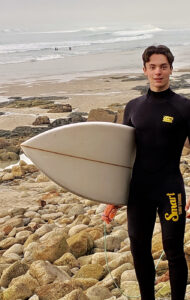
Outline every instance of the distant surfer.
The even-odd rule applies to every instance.
[[[173,92],[170,88],[170,75],[172,74],[174,57],[169,48],[165,46],[162,45],[158,46],[151,46],[146,49],[142,56],[144,65],[143,70],[149,81],[150,87],[146,95],[136,98],[127,103],[124,113],[123,124],[135,127],[136,143],[137,150],[130,188],[130,195],[127,209],[128,219],[128,230],[135,269],[140,288],[141,300],[155,300],[155,293],[154,289],[155,279],[155,270],[154,261],[151,252],[151,246],[152,236],[157,214],[158,213],[161,222],[163,246],[169,265],[169,270],[172,300],[184,300],[186,288],[188,271],[184,251],[184,234],[186,217],[190,219],[190,213],[186,212],[190,207],[190,198],[186,201],[183,179],[179,169],[180,157],[185,141],[187,146],[189,146],[190,136],[190,100]],[[107,213],[111,215],[110,221],[115,214],[115,210],[112,216],[107,206]]]

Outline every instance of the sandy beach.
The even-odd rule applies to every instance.
[[[83,77],[64,82],[59,78],[50,80],[46,80],[16,81],[0,85],[0,103],[9,97],[23,97],[58,96],[65,96],[69,98],[65,100],[60,100],[56,103],[69,103],[72,107],[72,111],[87,112],[88,114],[91,109],[100,108],[106,108],[115,103],[125,104],[130,100],[141,95],[139,90],[133,89],[138,86],[147,86],[147,80],[143,74],[121,74],[115,74],[83,78]],[[0,116],[0,129],[11,130],[17,126],[30,125],[30,127],[38,115],[48,116],[52,120],[66,116],[68,113],[47,113],[47,111],[38,107],[24,108],[20,109],[16,108],[8,108],[0,108],[0,112],[7,114]],[[179,77],[189,73],[185,72],[175,72],[173,76],[175,82]],[[188,94],[190,90],[190,88],[180,88],[176,92]]]
[[[11,97],[50,96],[68,96],[67,100],[59,101],[59,103],[68,103],[72,105],[73,111],[88,112],[92,109],[97,108],[102,108],[107,107],[111,104],[116,103],[125,104],[131,99],[141,94],[139,92],[131,89],[138,85],[142,85],[146,84],[146,79],[142,77],[138,74],[132,74],[128,75],[122,74],[118,74],[114,75],[100,76],[95,77],[83,78],[66,82],[60,82],[59,80],[47,81],[46,80],[34,81],[30,83],[20,82],[5,84],[1,85],[0,90],[0,96],[4,98],[7,97]],[[6,129],[13,130],[16,126],[31,125],[38,115],[45,115],[52,119],[63,117],[67,114],[58,114],[48,113],[38,107],[34,107],[32,108],[22,108],[21,110],[13,108],[1,108],[0,112],[6,112],[6,115],[0,117],[0,129]],[[140,80],[132,80],[140,76]]]

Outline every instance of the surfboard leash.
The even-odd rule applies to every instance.
[[[107,235],[106,230],[106,224],[104,221],[104,249],[106,264],[107,269],[114,284],[117,289],[118,289],[122,296],[126,297],[128,299],[138,299],[142,296],[138,295],[140,296],[130,296],[125,294],[123,290],[119,287],[113,276],[109,267],[107,252],[107,244],[106,239]],[[163,250],[158,261],[155,267],[155,271],[156,270],[164,254],[164,252]],[[156,299],[160,299],[162,298],[158,298]]]

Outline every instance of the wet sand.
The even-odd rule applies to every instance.
[[[66,82],[39,80],[41,81],[33,81],[30,83],[23,82],[3,84],[0,88],[0,97],[8,97],[53,96],[65,96],[69,99],[56,101],[56,103],[68,103],[72,105],[73,111],[88,112],[92,109],[97,108],[102,108],[107,107],[111,104],[116,103],[126,103],[131,99],[140,95],[139,91],[131,90],[138,85],[143,85],[147,82],[146,78],[140,77],[140,80],[136,80],[139,78],[139,74],[128,75],[120,74],[110,75],[76,79]],[[64,117],[68,114],[62,113],[48,113],[45,110],[38,107],[33,107],[31,108],[23,108],[19,109],[15,108],[0,108],[0,112],[6,113],[6,115],[0,117],[0,129],[6,129],[13,130],[16,126],[31,125],[38,115],[46,115],[52,120],[62,117]]]

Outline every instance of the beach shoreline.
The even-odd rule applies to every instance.
[[[92,73],[90,77],[79,77],[67,81],[61,80],[60,76],[51,80],[48,80],[43,78],[34,80],[2,83],[0,86],[0,104],[10,97],[36,97],[59,96],[68,97],[66,99],[55,101],[55,103],[63,104],[67,103],[72,106],[72,111],[88,112],[92,109],[101,108],[106,108],[115,103],[125,104],[130,100],[141,95],[140,90],[135,88],[139,86],[147,86],[147,80],[143,74],[144,73],[114,73],[103,75],[96,75]],[[38,107],[16,108],[0,108],[1,115],[0,118],[0,129],[7,130],[12,130],[17,126],[31,125],[39,115],[47,116],[52,120],[62,117],[66,117],[68,113],[49,113],[45,110]],[[174,81],[181,76],[189,74],[186,72],[174,72],[172,77]],[[188,89],[184,90],[184,92],[189,93]],[[183,91],[181,88],[179,92]]]
[[[85,78],[79,78],[64,82],[62,82],[57,79],[51,81],[41,80],[34,81],[29,84],[25,82],[15,82],[0,85],[0,95],[4,100],[8,100],[9,97],[36,97],[59,96],[68,97],[66,99],[55,101],[55,103],[63,104],[67,103],[72,106],[72,111],[88,112],[92,109],[99,108],[104,108],[114,103],[126,104],[131,99],[140,95],[138,91],[132,89],[141,84],[146,84],[146,79],[140,74],[128,74],[119,73],[115,74],[96,76]],[[0,129],[8,130],[12,130],[17,126],[27,125],[31,126],[38,115],[48,116],[52,120],[62,117],[66,117],[68,113],[47,113],[47,111],[38,107],[30,107],[18,109],[19,108],[9,108],[5,107],[0,109],[0,111],[5,114],[0,117]]]

